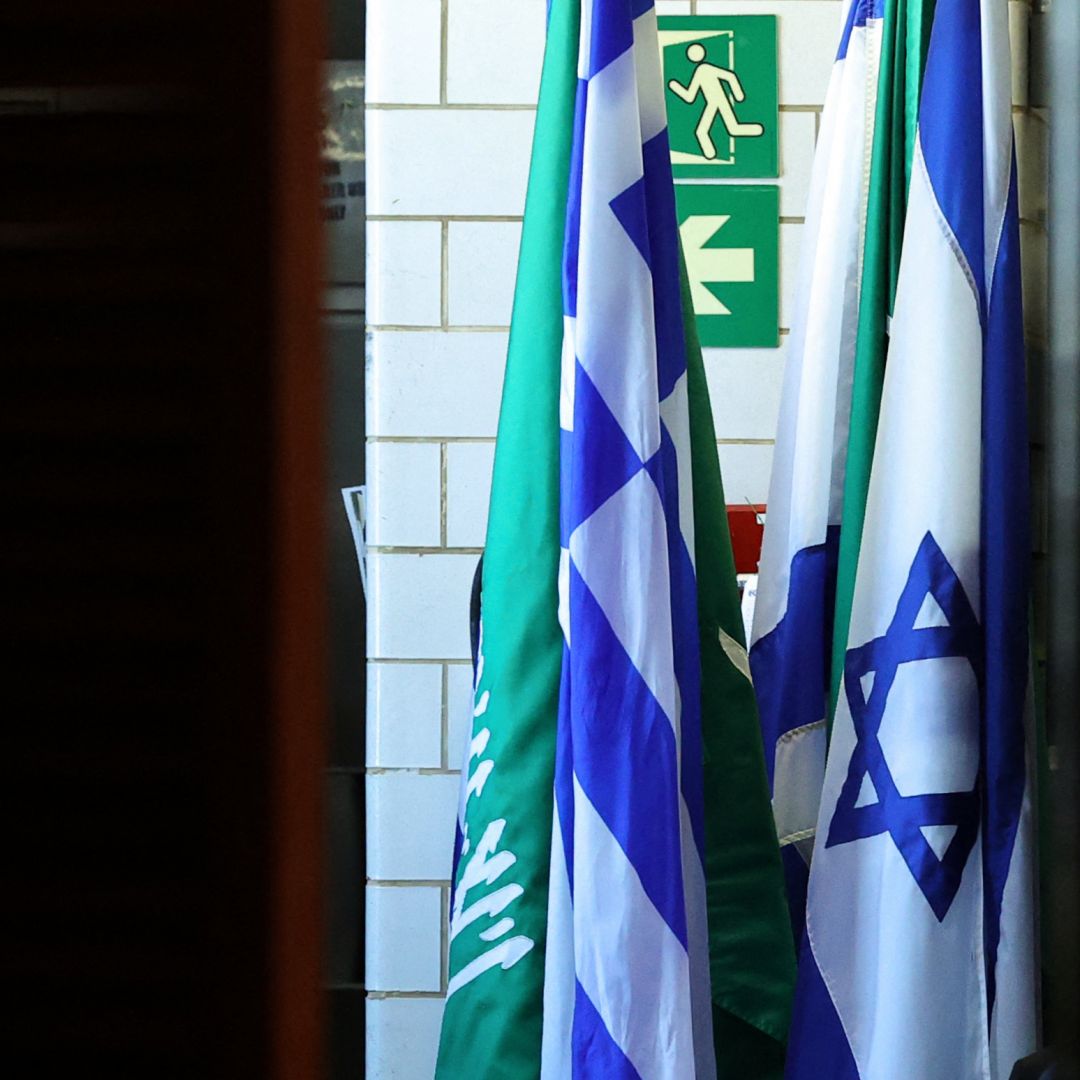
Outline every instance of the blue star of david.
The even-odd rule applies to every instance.
[[[970,662],[982,697],[983,678],[980,627],[960,580],[929,531],[920,543],[887,633],[847,652],[844,667],[844,684],[857,741],[827,834],[826,849],[888,832],[938,920],[943,921],[960,887],[963,871],[976,839],[979,822],[979,779],[971,791],[900,795],[878,738],[885,707],[900,664],[937,658],[962,657]],[[957,830],[940,860],[921,831],[921,826],[954,825]],[[947,626],[914,627],[927,593],[935,599],[947,619]],[[869,776],[878,797],[877,803],[855,806],[865,777]],[[875,672],[869,697],[865,696],[861,679],[870,672]]]

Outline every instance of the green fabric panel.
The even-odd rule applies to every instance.
[[[717,1080],[782,1080],[784,1073],[785,1055],[786,1049],[783,1043],[763,1033],[759,1029],[716,1007],[713,1014],[714,1038],[717,1054]]]
[[[775,1062],[782,1059],[795,977],[795,958],[780,857],[767,782],[755,694],[749,679],[735,667],[720,643],[721,628],[744,649],[745,644],[734,563],[708,391],[684,267],[682,293],[687,352],[699,623],[701,649],[705,811],[705,861],[712,988],[719,1076],[756,1080],[776,1076]]]
[[[843,671],[880,404],[888,344],[887,324],[892,311],[900,260],[920,88],[934,0],[887,0],[884,12],[875,122],[874,126],[848,444],[845,471],[836,591],[830,702],[827,718],[830,731]],[[913,56],[908,50],[912,42],[920,50]]]
[[[474,849],[493,821],[506,820],[496,850],[514,853],[515,864],[493,882],[476,884],[467,892],[468,904],[513,881],[525,891],[499,915],[515,919],[513,937],[532,941],[532,947],[505,971],[496,963],[451,996],[446,1004],[436,1075],[441,1080],[521,1080],[539,1075],[555,741],[563,641],[558,621],[559,501],[559,402],[562,335],[562,256],[575,99],[580,7],[578,0],[552,0],[495,457],[484,563],[482,669],[476,697],[487,709],[474,722],[474,733],[486,727],[491,736],[479,759],[495,763],[480,795],[470,798],[466,811],[467,835]],[[481,918],[462,931],[449,948],[450,979],[493,948],[478,936],[492,921]],[[466,855],[458,868],[458,888],[469,859]]]

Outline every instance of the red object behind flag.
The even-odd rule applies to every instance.
[[[727,505],[727,512],[737,574],[757,574],[764,526],[763,518],[766,508],[764,504],[756,505]]]

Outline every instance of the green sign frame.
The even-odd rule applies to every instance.
[[[675,185],[677,217],[690,282],[700,342],[705,347],[777,347],[779,343],[779,186],[768,184],[682,184]]]
[[[742,15],[734,16],[667,16],[658,18],[673,173],[676,178],[774,178],[778,176],[778,102],[777,21],[775,15]]]

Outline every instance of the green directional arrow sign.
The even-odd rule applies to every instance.
[[[664,74],[672,165],[675,177],[718,178],[776,177],[778,173],[778,93],[776,15],[695,16],[660,17],[658,22]]]
[[[701,344],[714,347],[777,347],[779,338],[778,295],[779,190],[775,185],[679,184],[675,186],[678,221]]]

